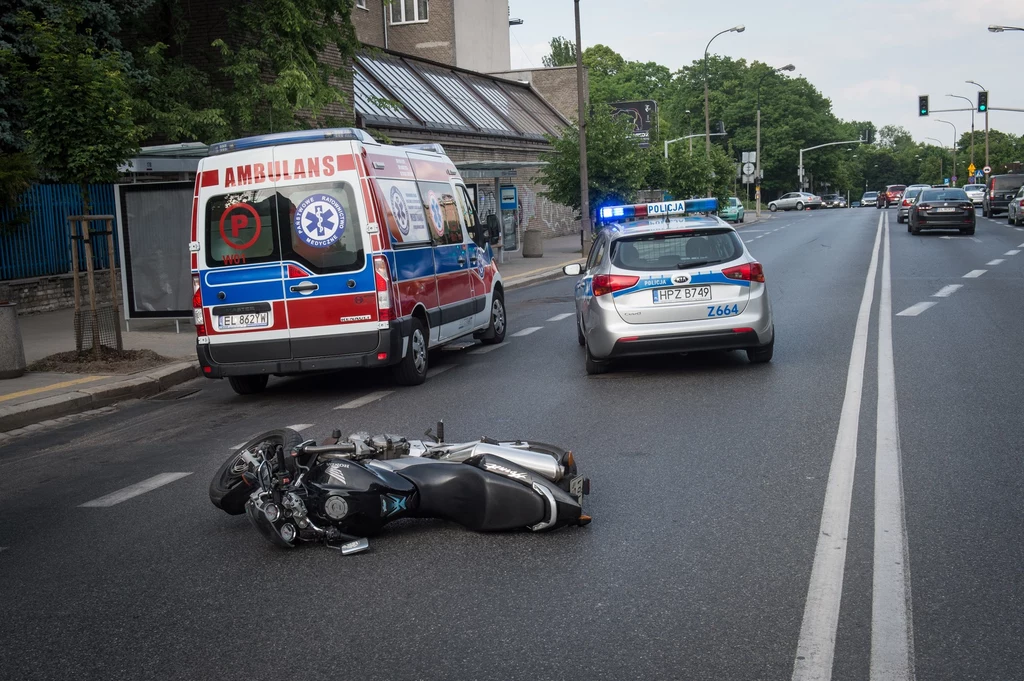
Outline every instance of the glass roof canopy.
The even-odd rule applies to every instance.
[[[558,136],[569,123],[530,87],[383,51],[357,55],[354,70],[354,97],[356,111],[365,125],[425,130],[520,140],[544,141],[546,135]]]

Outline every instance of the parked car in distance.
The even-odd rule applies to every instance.
[[[1022,186],[1010,201],[1007,210],[1007,220],[1009,224],[1019,226],[1024,224],[1024,186]]]
[[[903,194],[906,189],[906,185],[895,184],[893,185],[889,185],[879,194],[880,202],[880,207],[887,208],[898,203],[902,198]]]
[[[816,209],[822,207],[822,201],[821,197],[805,192],[790,192],[775,200],[769,203],[768,207],[771,212],[775,212],[779,210],[797,210],[801,211],[807,208]]]
[[[925,229],[958,229],[961,234],[974,235],[976,226],[976,215],[973,204],[962,189],[955,187],[941,189],[933,188],[922,189],[909,215],[908,224],[908,231],[916,235]]]
[[[822,206],[825,208],[843,208],[847,207],[847,201],[845,197],[839,194],[830,194],[822,197]]]
[[[975,205],[982,205],[986,189],[985,184],[967,184],[963,186],[965,192]]]
[[[718,214],[721,219],[738,224],[743,222],[745,211],[741,201],[736,197],[730,197]]]
[[[1007,211],[1009,203],[1024,183],[1024,174],[991,175],[986,186],[986,192],[983,199],[982,208],[983,216],[990,218]]]
[[[870,191],[863,194],[859,205],[862,207],[875,206],[878,201],[879,196],[879,192],[874,191]]]

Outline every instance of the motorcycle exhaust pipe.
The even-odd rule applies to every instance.
[[[531,471],[555,483],[559,482],[564,476],[564,469],[554,457],[545,453],[540,453],[514,447],[484,443],[475,444],[470,450],[456,450],[443,458],[458,460],[464,460],[473,456],[488,454],[503,458],[521,467]]]

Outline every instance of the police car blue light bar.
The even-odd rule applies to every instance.
[[[654,203],[613,206],[607,206],[600,209],[599,220],[603,221],[621,219],[640,219],[709,212],[716,212],[718,208],[718,201],[715,197],[682,201],[673,201]]]
[[[211,156],[234,151],[272,146],[319,141],[352,140],[376,144],[375,140],[365,131],[355,128],[333,128],[283,132],[249,137],[236,140],[221,142],[210,145],[208,152]]]

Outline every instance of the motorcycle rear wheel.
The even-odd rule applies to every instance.
[[[231,515],[242,515],[245,511],[245,504],[254,490],[242,478],[245,466],[240,453],[263,443],[268,443],[282,446],[287,456],[290,449],[304,441],[300,433],[292,429],[285,428],[265,432],[255,437],[233,452],[221,466],[211,481],[209,489],[210,499],[213,505]],[[272,466],[276,467],[275,463],[271,462]]]

